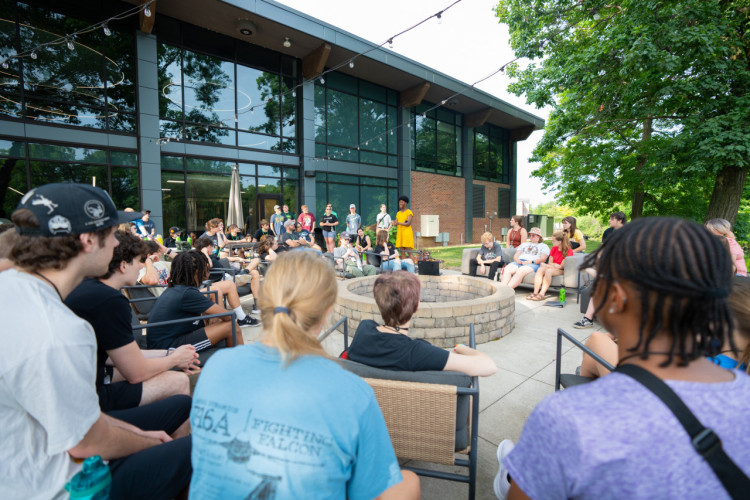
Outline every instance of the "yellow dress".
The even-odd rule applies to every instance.
[[[396,248],[414,248],[413,230],[412,226],[408,226],[397,225]],[[398,211],[396,214],[396,220],[400,223],[405,223],[410,215],[413,217],[413,213],[409,208],[404,211]]]

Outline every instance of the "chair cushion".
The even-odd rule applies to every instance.
[[[395,371],[376,368],[349,360],[339,359],[340,364],[346,369],[363,378],[368,378],[447,385],[462,387],[471,387],[471,377],[462,373],[453,371]],[[471,399],[469,395],[459,395],[457,399],[455,443],[456,451],[467,449],[470,443],[469,428],[469,418]]]
[[[594,378],[586,377],[580,375],[572,374],[560,374],[560,383],[562,387],[567,388],[577,385],[581,385],[595,380]]]

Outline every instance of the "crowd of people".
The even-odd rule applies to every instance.
[[[106,192],[86,184],[50,184],[29,191],[12,216],[14,230],[0,234],[0,301],[15,314],[6,315],[6,331],[23,331],[0,354],[0,411],[8,435],[0,457],[0,495],[4,498],[62,498],[65,484],[81,469],[81,460],[97,454],[107,461],[111,476],[110,498],[255,498],[420,498],[419,477],[400,467],[372,388],[329,357],[316,338],[328,323],[339,290],[334,270],[321,255],[329,251],[355,277],[377,274],[361,253],[381,256],[384,270],[374,281],[373,295],[383,321],[361,320],[345,357],[381,369],[459,371],[471,376],[492,376],[498,367],[487,353],[460,344],[448,351],[409,335],[422,287],[405,249],[413,247],[412,216],[404,196],[392,221],[384,205],[377,217],[375,242],[365,232],[354,204],[342,222],[337,246],[330,247],[340,222],[329,204],[319,223],[304,205],[298,218],[281,206],[249,239],[234,225],[225,230],[220,219],[208,220],[204,234],[191,237],[190,249],[175,250],[159,243],[147,214],[117,210]],[[498,498],[704,497],[746,486],[750,469],[750,443],[741,431],[749,400],[750,294],[742,252],[726,220],[713,219],[703,227],[682,219],[644,218],[628,223],[621,211],[612,215],[602,246],[582,259],[593,280],[587,324],[597,320],[606,330],[592,334],[587,344],[618,369],[612,375],[584,355],[580,374],[601,380],[545,398],[532,413],[517,444],[504,440],[498,448],[499,469],[493,485]],[[505,244],[515,249],[512,262],[504,262],[502,245],[488,232],[470,269],[513,288],[534,272],[532,301],[544,299],[554,277],[563,274],[566,258],[585,252],[586,242],[573,217],[566,218],[548,247],[539,228],[524,229],[523,218],[514,217]],[[180,320],[177,324],[148,327],[145,350],[133,338],[131,306],[122,291],[138,283],[151,287],[158,296],[148,318],[151,323]],[[681,399],[707,429],[692,441],[671,412],[636,375],[644,371]],[[239,326],[263,326],[259,341],[244,346],[242,334],[232,335],[232,320]],[[236,283],[250,286],[256,303],[250,314],[241,305]],[[220,345],[233,348],[218,350],[204,368],[199,361],[200,351]],[[713,456],[720,454],[732,481],[714,467]],[[201,374],[191,398],[189,376]],[[389,228],[397,227],[396,245],[388,242]],[[698,440],[718,436],[704,451]],[[176,227],[171,241],[184,241]]]

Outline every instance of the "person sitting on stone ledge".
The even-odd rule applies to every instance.
[[[131,310],[127,300],[120,290],[123,286],[134,285],[149,243],[154,241],[144,241],[128,232],[118,231],[114,234],[120,244],[115,248],[107,273],[95,279],[87,278],[66,297],[65,303],[75,314],[88,322],[93,327],[97,342],[97,362],[96,385],[100,406],[103,411],[119,410],[145,405],[176,394],[189,395],[189,381],[186,375],[199,372],[198,355],[192,346],[184,345],[173,351],[159,350],[141,351],[135,341],[131,327]],[[175,367],[186,373],[171,371]]]
[[[409,337],[409,329],[412,317],[419,307],[421,283],[415,275],[406,271],[396,271],[379,275],[373,286],[373,295],[384,322],[382,326],[371,320],[364,320],[360,323],[347,353],[347,359],[378,368],[401,371],[446,370],[462,372],[471,376],[488,376],[497,372],[496,363],[486,354],[459,343],[451,352],[437,347],[424,340]]]

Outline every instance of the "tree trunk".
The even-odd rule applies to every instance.
[[[722,218],[728,220],[733,227],[735,224],[748,171],[734,166],[724,166],[717,174],[709,205],[705,219],[707,221],[714,218]]]
[[[643,191],[643,183],[641,180],[634,188],[631,215],[631,220],[642,217],[643,213],[643,208],[646,195],[645,191]],[[652,131],[652,118],[650,116],[644,120],[641,143],[644,143],[651,139]],[[648,154],[643,154],[638,158],[638,162],[636,166],[636,172],[639,173],[648,160]]]

